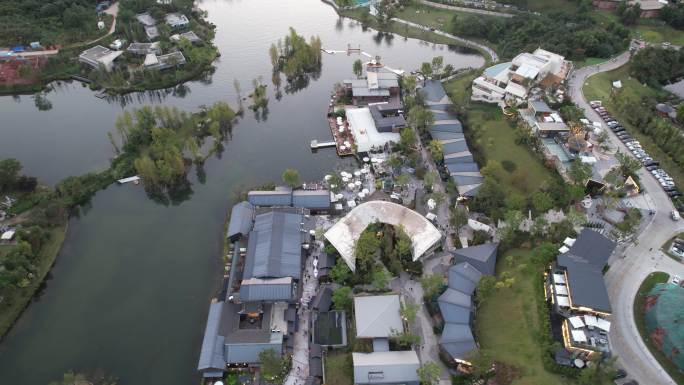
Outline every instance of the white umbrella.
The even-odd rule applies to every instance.
[[[316,233],[316,231],[312,229],[312,230],[309,231],[310,235],[315,235]]]
[[[349,178],[345,176],[342,178],[342,181],[346,183],[349,182]]]
[[[361,186],[362,182],[361,184],[361,181],[358,181],[358,180],[353,183],[357,186]]]
[[[379,158],[377,159],[377,163],[383,163],[384,160]]]
[[[329,181],[332,177],[332,175],[325,175],[324,179],[327,181]]]
[[[355,188],[355,184],[353,183],[349,183],[348,186],[349,189],[352,190]]]
[[[361,191],[365,194],[369,194],[369,189],[365,188]]]
[[[345,149],[346,151],[346,148],[343,144],[341,147],[340,145],[340,150],[344,151]]]
[[[373,163],[377,163],[378,159],[376,158],[371,158],[371,162]]]
[[[363,192],[359,192],[357,195],[360,197],[358,198],[364,198],[365,194]]]
[[[315,278],[317,278],[319,273],[318,274],[318,270],[319,269],[315,268],[313,274]]]
[[[344,127],[339,127],[339,130],[338,130],[340,133],[344,132]]]
[[[336,198],[338,199],[342,199],[344,196],[344,194],[338,193],[337,195],[336,193]]]
[[[349,141],[344,141],[344,145],[348,147],[351,147],[351,145]]]
[[[318,263],[318,258],[315,258],[313,261],[313,266],[316,267],[317,267]]]
[[[360,170],[356,170],[354,173],[355,176],[357,177],[361,176],[361,172]]]
[[[365,157],[361,160],[363,160],[363,162],[367,163],[371,160],[370,159],[369,157]]]

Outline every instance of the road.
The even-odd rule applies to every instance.
[[[645,220],[649,221],[637,238],[634,245],[629,245],[623,255],[615,254],[610,262],[611,266],[605,277],[613,311],[613,320],[609,337],[613,353],[618,356],[618,364],[627,370],[630,377],[642,384],[669,385],[675,383],[654,358],[640,337],[633,316],[633,302],[639,287],[645,278],[653,271],[664,271],[670,274],[684,275],[684,265],[673,260],[659,250],[666,241],[677,233],[684,231],[684,221],[674,222],[669,216],[674,207],[672,203],[653,176],[642,167],[639,173],[645,200],[656,213]],[[627,63],[631,57],[628,51],[607,62],[583,68],[574,72],[570,80],[570,94],[573,101],[584,110],[587,117],[593,121],[601,121],[600,117],[589,105],[582,92],[582,87],[589,77],[598,73],[613,70]],[[609,130],[611,140],[617,145],[621,152],[630,153],[621,141]]]
[[[477,14],[488,16],[501,17],[510,18],[515,16],[514,14],[492,11],[480,9],[470,8],[450,5],[438,3],[426,0],[421,0],[421,3],[428,6],[438,8],[462,12]]]
[[[490,56],[492,62],[498,62],[499,60],[498,54],[491,48],[483,44],[470,40],[454,35],[426,26],[412,22],[397,18],[391,18],[392,21],[411,26],[428,32],[432,32],[439,35],[452,39],[461,43],[467,46],[475,47],[484,51]]]
[[[85,43],[85,45],[91,45],[98,42],[108,36],[114,33],[116,28],[117,19],[119,8],[119,4],[120,3],[116,2],[103,12],[112,16],[113,20],[111,25],[108,31],[108,33],[98,38],[91,41]]]

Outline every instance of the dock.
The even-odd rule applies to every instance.
[[[312,150],[323,148],[332,147],[336,146],[336,142],[334,141],[320,142],[317,140],[312,140],[310,144]]]
[[[117,180],[117,183],[120,184],[124,184],[134,182],[132,183],[138,184],[141,178],[138,176],[131,176],[133,177],[129,177]]]

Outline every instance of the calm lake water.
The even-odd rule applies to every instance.
[[[44,385],[67,370],[100,371],[120,377],[120,384],[197,384],[195,369],[209,301],[220,281],[219,260],[222,244],[222,225],[235,193],[243,188],[279,179],[284,168],[298,168],[303,180],[318,179],[329,170],[351,161],[339,159],[332,149],[311,153],[308,141],[331,137],[324,114],[333,84],[352,75],[352,63],[359,56],[323,55],[322,74],[305,87],[276,101],[271,85],[268,118],[257,120],[250,111],[236,126],[222,156],[206,161],[204,180],[191,175],[193,193],[187,200],[168,207],[151,201],[138,186],[113,186],[97,194],[82,216],[71,220],[68,236],[43,294],[26,311],[0,345],[0,384]],[[202,81],[191,82],[176,90],[135,94],[116,100],[100,100],[79,84],[62,83],[46,96],[54,107],[48,111],[38,111],[31,96],[0,97],[0,158],[15,157],[24,164],[24,172],[52,185],[64,177],[106,168],[113,152],[106,133],[112,130],[117,114],[149,103],[176,106],[189,112],[218,101],[236,102],[233,79],[240,79],[244,95],[252,88],[250,80],[260,76],[270,85],[271,71],[267,48],[293,26],[302,35],[319,34],[326,49],[344,49],[350,44],[378,56],[390,67],[411,70],[440,54],[456,68],[481,66],[485,61],[476,54],[396,36],[389,37],[371,30],[365,31],[353,21],[338,18],[333,9],[318,0],[219,0],[199,2],[217,28],[216,44],[222,53],[213,75]]]

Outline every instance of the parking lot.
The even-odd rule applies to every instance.
[[[652,158],[642,147],[640,143],[629,135],[624,128],[602,105],[600,101],[591,101],[590,105],[602,119],[610,130],[612,130],[615,134],[624,144],[636,159],[639,160],[646,169],[657,180],[661,187],[671,199],[681,196],[682,194],[675,184],[673,179],[667,172],[660,168],[660,164],[657,160]]]

